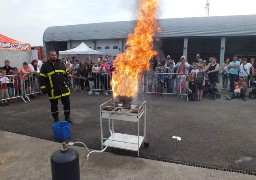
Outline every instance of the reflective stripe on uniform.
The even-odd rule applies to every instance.
[[[48,98],[51,99],[56,99],[66,96],[70,95],[70,91],[68,87],[68,92],[60,95],[58,96],[54,96],[56,97],[53,96]]]
[[[40,73],[39,76],[46,77],[48,76],[42,73]]]
[[[55,73],[54,72],[54,71],[52,71],[46,74],[49,76],[50,76]]]
[[[66,74],[66,71],[64,70],[55,70],[55,72],[61,72],[65,74]]]
[[[42,89],[46,88],[46,86],[40,86],[40,89]]]
[[[51,73],[47,73],[47,74],[49,78],[50,85],[51,89],[51,96],[54,97],[54,93],[53,90],[54,92],[53,85],[51,75],[54,74],[54,71],[49,72]]]

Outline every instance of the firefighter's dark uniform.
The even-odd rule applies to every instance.
[[[48,61],[44,64],[42,65],[41,70],[39,76],[39,80],[40,88],[44,94],[48,93],[49,98],[51,105],[51,109],[52,115],[55,121],[58,121],[58,114],[59,116],[58,107],[58,99],[61,99],[61,101],[64,106],[64,110],[65,120],[69,120],[70,110],[70,99],[69,101],[70,90],[66,82],[66,78],[67,74],[65,65],[61,62],[57,60],[54,64],[50,61]]]

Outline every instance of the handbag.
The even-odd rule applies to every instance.
[[[246,73],[248,77],[248,81],[251,77],[250,73],[249,75],[245,68],[243,64],[243,68]]]
[[[248,73],[245,68],[243,64],[243,68],[247,75],[248,81],[248,85],[247,85],[250,89],[251,85],[251,75],[249,74]]]

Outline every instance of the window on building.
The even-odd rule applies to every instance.
[[[118,46],[113,46],[113,49],[118,49]]]
[[[105,46],[105,49],[110,49],[110,47],[109,46]]]
[[[101,49],[103,48],[99,46],[98,48],[97,46],[97,49]]]

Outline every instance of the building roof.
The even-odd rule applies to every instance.
[[[159,27],[161,28],[162,32],[156,35],[158,37],[182,37],[205,36],[251,36],[256,35],[256,15],[239,15],[235,16],[224,16],[202,17],[181,18],[161,19],[158,20]],[[57,41],[82,40],[112,39],[125,39],[129,33],[132,33],[135,25],[136,21],[122,21],[118,22],[108,22],[102,23],[84,24],[76,25],[58,26],[50,27],[45,30],[43,38],[44,42]]]

